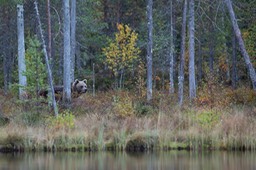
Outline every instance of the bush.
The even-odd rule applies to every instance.
[[[232,103],[235,104],[255,104],[256,102],[256,93],[253,89],[245,88],[247,87],[243,87],[239,88],[235,90],[229,91],[226,96],[230,98]]]
[[[134,111],[132,99],[127,95],[123,96],[122,95],[120,96],[114,96],[113,108],[114,112],[115,113],[120,116],[123,117],[134,115],[135,112]]]
[[[48,120],[48,122],[50,126],[51,127],[55,129],[71,129],[75,127],[75,117],[72,113],[68,111],[64,111],[64,112],[60,114],[56,117],[50,117]]]
[[[137,102],[135,105],[135,111],[137,115],[142,116],[149,114],[152,114],[154,111],[153,106],[148,104],[144,102]]]

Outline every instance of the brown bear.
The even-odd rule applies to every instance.
[[[87,80],[85,79],[81,81],[80,82],[77,78],[72,84],[72,88],[71,89],[73,98],[74,97],[78,97],[82,94],[87,92]],[[78,96],[73,96],[76,95]]]
[[[71,85],[72,98],[78,97],[82,94],[87,92],[87,80],[85,79],[81,81],[80,82],[77,78]],[[57,99],[61,100],[63,89],[64,91],[64,87],[59,85],[60,86],[54,86],[54,92]],[[45,97],[43,98],[47,98],[48,94],[48,90],[43,89],[45,90],[39,90],[39,95]]]

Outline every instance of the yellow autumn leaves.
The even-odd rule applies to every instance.
[[[132,30],[128,25],[118,24],[117,25],[118,32],[116,33],[115,34],[115,38],[111,40],[109,40],[109,43],[107,47],[103,48],[103,53],[106,57],[106,64],[107,62],[109,68],[113,71],[115,75],[118,75],[119,71],[131,67],[134,62],[138,57],[140,51],[138,47],[136,47],[136,42],[138,38],[138,34],[133,31]]]

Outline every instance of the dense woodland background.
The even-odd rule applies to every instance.
[[[137,89],[142,93],[141,88],[146,87],[146,74],[148,39],[148,29],[147,6],[150,1],[140,0],[76,0],[76,6],[69,6],[76,9],[75,46],[75,51],[71,55],[72,59],[75,55],[75,78],[81,79],[88,78],[88,89],[93,91],[93,69],[95,72],[95,83],[96,91],[104,91],[118,87],[126,89]],[[247,67],[241,54],[234,33],[227,8],[223,0],[195,0],[194,10],[195,38],[195,73],[197,89],[202,88],[208,80],[213,80],[218,83],[234,89],[238,87],[252,88],[251,82]],[[153,2],[153,28],[152,32],[153,48],[152,73],[153,91],[159,90],[168,93],[168,91],[178,92],[178,71],[180,63],[181,47],[182,20],[184,1],[180,0],[159,0]],[[16,4],[24,4],[26,59],[30,61],[28,68],[38,64],[43,66],[35,69],[43,69],[38,71],[43,82],[47,84],[46,70],[44,70],[44,60],[39,41],[40,37],[34,4],[34,1],[26,0],[19,2],[15,0],[1,0],[0,29],[0,65],[0,87],[7,93],[13,90],[12,85],[18,82],[17,47],[17,15]],[[53,73],[54,84],[63,84],[63,57],[64,53],[63,44],[63,25],[64,21],[63,8],[63,2],[54,0],[48,1],[39,0],[38,3],[41,21]],[[109,45],[109,40],[114,39],[115,35],[118,31],[117,23],[129,26],[138,36],[136,45],[140,50],[139,55],[122,74],[116,76],[113,70],[109,68],[103,50]],[[253,66],[256,67],[256,0],[233,0],[233,6],[242,35]],[[188,88],[189,66],[189,53],[188,49],[189,35],[189,31],[187,28],[185,40],[185,52],[184,79],[185,83],[184,88]],[[171,63],[173,67],[174,88],[170,90],[170,67]],[[189,13],[187,10],[187,20],[186,27],[189,28]],[[116,79],[123,80],[120,84],[116,85]],[[32,56],[37,56],[36,63]],[[169,57],[173,51],[173,58]],[[32,83],[34,79],[32,79],[27,82]],[[187,90],[184,95],[189,95]]]

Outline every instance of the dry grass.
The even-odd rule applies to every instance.
[[[159,93],[153,103],[149,104],[145,101],[135,94],[127,91],[110,92],[97,94],[95,97],[89,94],[74,100],[71,111],[74,115],[74,127],[65,125],[61,126],[53,126],[49,124],[49,119],[55,119],[50,115],[48,106],[45,104],[45,109],[41,109],[39,114],[33,113],[38,111],[37,107],[42,108],[42,105],[38,106],[33,106],[28,103],[17,102],[17,98],[0,95],[0,100],[4,101],[0,108],[2,113],[10,119],[10,123],[0,128],[0,146],[9,146],[17,148],[23,148],[31,150],[104,150],[108,149],[117,150],[121,150],[125,149],[132,150],[159,149],[246,149],[256,149],[256,118],[255,105],[235,105],[232,102],[224,107],[217,102],[219,107],[212,105],[208,107],[199,105],[195,106],[187,105],[181,108],[175,105],[175,100],[170,96]],[[246,102],[253,102],[256,97],[248,93],[249,98],[246,98]],[[238,96],[237,92],[232,93]]]

